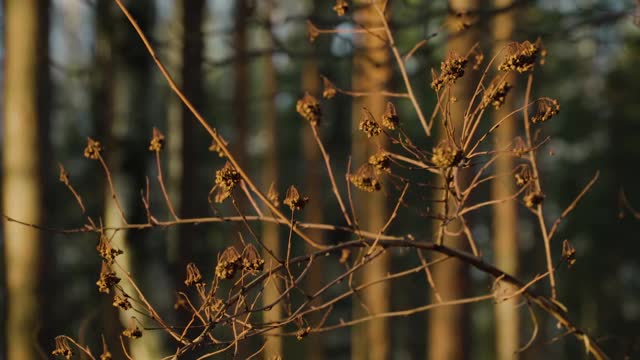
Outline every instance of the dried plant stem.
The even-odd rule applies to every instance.
[[[123,224],[128,224],[125,216],[124,211],[120,203],[116,194],[115,189],[111,175],[107,165],[101,155],[98,152],[98,159],[104,171],[110,190],[112,199],[113,199],[116,205]]]
[[[325,149],[323,144],[318,133],[317,126],[311,126],[313,134],[315,140],[321,152],[327,171],[332,187],[333,192],[335,196],[345,220],[348,226],[353,226],[352,222],[347,212],[346,208],[339,191],[332,169],[329,156]]]
[[[383,11],[375,2],[372,5],[378,14],[386,32],[388,44],[394,56],[406,88],[406,90],[427,137],[431,135],[431,128],[427,122],[419,103],[413,91],[413,88],[406,69],[405,63],[395,44],[395,40]]]
[[[176,220],[180,220],[176,213],[174,209],[173,205],[167,192],[164,184],[160,159],[160,151],[155,151],[157,171],[158,171],[157,179],[159,183],[161,190],[168,208],[175,221]]]
[[[556,286],[553,263],[550,246],[550,240],[544,218],[543,213],[543,208],[542,204],[538,204],[535,213],[536,214],[543,239],[548,273],[552,296],[552,299],[555,299],[557,295]],[[539,173],[536,158],[536,152],[533,146],[528,111],[528,107],[525,107],[524,112],[524,126],[527,140],[527,144],[530,149],[528,153],[533,173],[533,178],[535,185],[537,191],[541,192],[541,186]],[[533,74],[529,74],[527,84],[525,95],[525,104],[529,104],[533,80]]]
[[[191,102],[179,88],[163,64],[157,56],[155,51],[144,33],[121,0],[114,0],[135,30],[138,35],[144,44],[148,52],[167,81],[171,89],[175,93],[217,144],[220,149],[229,162],[233,165],[236,170],[249,187],[260,199],[277,217],[286,221],[288,226],[295,227],[289,221],[268,199],[257,187],[238,163],[234,156],[230,152],[228,148],[222,139],[217,133],[207,122],[197,110]],[[314,241],[301,231],[293,228],[297,235],[314,248],[319,249],[327,247]]]

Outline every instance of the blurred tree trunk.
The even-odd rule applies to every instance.
[[[169,161],[172,187],[180,189],[179,194],[173,197],[178,201],[179,216],[183,218],[194,218],[206,213],[205,201],[197,190],[202,188],[199,178],[201,151],[205,145],[200,140],[202,136],[199,125],[187,107],[174,96],[175,106],[179,108],[178,116],[169,118],[169,130],[177,132],[168,134],[171,147],[169,151]],[[202,29],[205,10],[205,0],[179,0],[177,11],[180,21],[180,59],[176,59],[179,69],[179,79],[182,90],[187,97],[198,110],[202,108],[204,95],[202,66],[204,47]],[[179,227],[178,238],[172,243],[170,255],[173,259],[177,269],[174,273],[176,277],[176,285],[178,289],[184,286],[187,263],[194,261],[193,244],[201,230],[189,225]],[[183,320],[188,321],[192,315],[188,314]]]
[[[121,19],[121,15],[113,3],[108,9],[114,14],[113,18],[115,22],[114,33],[112,86],[108,89],[113,92],[110,96],[113,108],[110,112],[111,118],[106,120],[105,133],[98,135],[105,139],[105,157],[110,170],[115,190],[122,207],[124,214],[118,209],[108,186],[105,189],[104,226],[109,227],[118,227],[124,225],[123,214],[129,222],[144,222],[146,218],[141,202],[140,191],[145,188],[145,175],[146,163],[150,157],[149,152],[145,151],[148,143],[139,139],[150,139],[151,130],[147,120],[150,108],[151,66],[149,58],[130,25]],[[125,251],[118,259],[119,264],[134,276],[142,290],[162,288],[158,283],[166,279],[159,273],[154,271],[153,278],[155,286],[152,288],[145,286],[143,269],[148,268],[153,265],[150,261],[158,257],[149,256],[142,237],[137,233],[122,230],[116,232],[111,240],[114,246]],[[163,358],[163,334],[159,331],[147,331],[142,338],[129,343],[131,356],[136,359],[150,359]],[[154,6],[151,0],[130,1],[128,7],[141,27],[148,32],[152,31],[154,19]],[[132,312],[120,311],[120,320],[124,327],[130,327]],[[136,297],[136,293],[127,281],[123,280],[121,284],[128,295]],[[149,322],[143,317],[136,316],[145,326],[155,326],[155,323]],[[157,295],[150,290],[145,295],[152,299]],[[126,279],[122,273],[119,277]]]
[[[428,357],[432,360],[459,360],[468,359],[470,354],[469,347],[471,343],[469,326],[470,322],[468,306],[447,306],[433,309],[429,313],[429,330]],[[464,30],[461,22],[468,19],[456,17],[456,14],[471,11],[479,8],[479,0],[450,0],[449,3],[452,13],[446,21],[449,28],[449,39],[446,52],[455,52],[463,56],[477,43],[479,33],[476,25]],[[468,293],[469,281],[468,268],[461,262],[455,259],[451,259],[433,266],[433,279],[443,301],[453,300],[465,297]],[[452,95],[458,100],[450,105],[451,117],[456,133],[460,133],[464,113],[474,91],[476,83],[469,64],[464,77],[458,80],[452,90]],[[456,236],[444,235],[444,245],[459,249],[468,250],[468,241],[464,235]],[[436,213],[444,213],[444,204],[439,203],[434,206]],[[449,230],[456,231],[461,225],[455,221],[448,225]],[[446,139],[440,122],[438,126],[440,139]],[[438,303],[437,299],[432,292],[431,303]],[[436,223],[434,232],[435,234],[440,223]],[[440,179],[440,187],[444,185]],[[437,199],[442,196],[437,194]]]
[[[113,103],[114,99],[113,80],[114,66],[113,62],[114,40],[114,18],[111,10],[113,5],[111,0],[98,0],[96,4],[95,37],[95,56],[94,60],[92,113],[97,133],[101,136],[109,131],[107,127],[113,117]],[[121,326],[117,318],[117,309],[113,307],[111,298],[104,296],[101,300],[101,315],[105,330],[105,339],[112,354],[117,358],[124,357],[119,341]],[[100,188],[105,187],[105,182],[100,180]]]
[[[47,99],[49,94],[48,55],[49,2],[45,0],[6,0],[4,4],[5,34],[5,49],[3,137],[3,163],[2,178],[3,214],[28,223],[41,224],[44,218],[45,205],[44,153],[48,135],[42,131],[47,128],[49,111]],[[35,359],[41,356],[37,340],[41,328],[45,325],[43,319],[46,314],[41,309],[44,302],[44,295],[41,289],[44,283],[46,244],[42,240],[42,233],[33,228],[4,220],[4,251],[6,271],[7,316],[5,325],[7,359]]]
[[[306,124],[302,128],[302,135],[303,143],[302,147],[305,167],[305,191],[314,205],[306,207],[304,211],[304,221],[310,223],[323,223],[323,191],[325,187],[322,181],[325,169],[311,127]],[[302,89],[317,96],[321,91],[317,59],[313,56],[304,62],[302,70]],[[323,334],[311,334],[305,341],[305,358],[311,360],[320,360],[324,358],[325,346]],[[318,259],[310,270],[306,280],[306,292],[311,293],[318,291],[324,282],[323,275],[325,268],[322,259]],[[306,230],[307,235],[320,244],[324,244],[323,232],[319,230]],[[321,319],[320,314],[310,317],[311,324],[317,324]],[[319,304],[323,301],[319,296],[311,305]],[[307,246],[307,251],[316,251],[313,247]]]
[[[495,265],[509,274],[517,276],[518,266],[517,222],[517,201],[507,201],[495,205],[493,209],[493,228]],[[519,298],[513,298],[507,301],[497,304],[495,308],[495,319],[496,329],[495,340],[497,360],[511,360],[519,346],[519,317],[517,305]],[[492,182],[492,199],[504,199],[512,195],[516,190],[513,178],[510,174],[514,166],[514,159],[509,153],[504,156],[499,156],[495,162],[495,172],[501,176]],[[496,14],[493,20],[493,34],[495,42],[494,54],[500,52],[505,45],[511,40],[515,23],[515,12],[512,10],[507,12]],[[496,150],[500,151],[509,146],[516,134],[516,117],[502,122],[501,126],[495,132],[495,142]],[[499,121],[515,109],[514,97],[512,93],[506,100],[503,106],[494,112],[494,121]],[[495,8],[502,8],[512,4],[512,0],[494,0]],[[513,73],[506,78],[509,84],[514,85],[515,77]]]
[[[352,88],[356,91],[368,91],[373,92],[385,90],[391,76],[390,59],[388,45],[378,37],[366,33],[355,37],[357,49],[353,62]],[[391,334],[389,327],[389,319],[374,319],[362,325],[354,327],[352,331],[352,359],[356,360],[364,359],[379,360],[391,358]],[[385,97],[380,94],[363,98],[355,98],[353,104],[353,116],[352,171],[356,170],[360,165],[367,162],[369,156],[380,150],[358,128],[365,107],[379,120],[385,109],[386,104]],[[377,232],[383,227],[387,219],[387,205],[383,190],[368,194],[354,188],[356,211],[359,215],[359,224],[362,229]],[[389,310],[390,287],[388,282],[382,282],[364,289],[362,300],[371,314],[383,313]],[[390,254],[382,254],[362,270],[361,283],[366,283],[382,277],[390,271]],[[371,6],[365,6],[358,9],[354,15],[357,22],[368,27],[380,27],[382,23],[376,10]],[[365,311],[359,301],[354,300],[354,317],[366,315]],[[384,136],[378,136],[376,140],[380,146],[385,146]],[[360,5],[369,4],[361,1]]]
[[[278,115],[275,100],[277,92],[277,76],[272,54],[267,54],[264,58],[263,92],[265,97],[263,115],[264,121],[262,134],[265,138],[265,159],[262,170],[263,186],[265,190],[272,184],[278,190],[279,177],[277,135],[278,131],[277,126]],[[278,224],[264,222],[262,226],[262,240],[267,248],[274,254],[280,258],[281,249]],[[279,357],[283,357],[283,338],[279,334],[282,329],[276,329],[267,333],[265,337],[266,343],[264,351],[264,359],[270,360]],[[281,283],[274,276],[265,287],[262,299],[263,306],[268,306],[277,300],[280,294]],[[274,1],[269,0],[264,2],[266,6],[265,13],[267,38],[263,43],[269,46],[274,46],[271,40],[272,32],[270,16],[274,6]],[[282,316],[282,307],[279,302],[269,310],[264,312],[264,322],[271,322],[280,320]],[[262,254],[267,267],[278,264],[266,250]],[[268,212],[267,207],[263,206],[264,210]]]

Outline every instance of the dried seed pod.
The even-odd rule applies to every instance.
[[[202,281],[202,277],[199,269],[193,262],[187,264],[186,269],[187,274],[186,278],[184,282],[186,286],[190,286],[201,282]]]
[[[88,138],[87,146],[84,150],[84,155],[85,157],[93,160],[97,160],[100,156],[100,154],[103,150],[101,145],[100,142],[96,141],[91,138]]]
[[[99,292],[105,293],[109,293],[111,288],[120,282],[120,278],[116,276],[116,274],[110,267],[107,263],[103,261],[100,274],[99,279],[96,283],[99,289]]]
[[[390,172],[390,164],[391,162],[389,157],[384,151],[380,151],[376,154],[369,156],[368,163],[374,167],[377,174],[384,172]]]
[[[447,142],[443,140],[437,147],[433,149],[433,154],[431,160],[433,164],[437,167],[442,168],[447,168],[456,166],[461,163],[464,158],[462,154],[462,151],[451,145]]]
[[[514,70],[520,73],[531,71],[534,66],[541,47],[541,42],[532,43],[528,41],[521,42],[523,43],[513,42],[507,45],[506,50],[506,54],[503,63],[499,65],[498,69],[504,71]]]
[[[309,121],[312,126],[316,126],[320,123],[321,113],[320,105],[318,101],[315,97],[311,95],[307,92],[302,98],[298,100],[296,106],[296,110],[305,120]]]
[[[132,308],[132,306],[129,300],[128,296],[124,295],[115,294],[114,296],[112,305],[115,307],[120,309],[124,311],[128,310]]]
[[[285,198],[283,202],[285,205],[289,206],[292,211],[298,211],[302,210],[309,201],[309,197],[302,197],[299,193],[297,189],[292,184],[287,191]]]
[[[531,209],[535,209],[537,206],[543,202],[545,197],[543,193],[535,191],[532,191],[525,195],[523,199],[525,203],[525,207],[526,206]]]
[[[208,149],[211,152],[217,152],[219,157],[221,158],[225,157],[224,153],[221,146],[218,143],[215,139],[212,139],[212,142]],[[225,141],[221,136],[220,138],[221,140],[226,147],[228,143],[229,142]]]
[[[562,244],[562,257],[567,261],[567,265],[569,268],[573,266],[575,264],[576,260],[576,250],[574,246],[566,239],[565,239]]]
[[[329,79],[324,76],[322,76],[324,89],[322,94],[324,99],[329,99],[333,98],[336,94],[337,90],[335,86]]]
[[[268,190],[267,195],[268,200],[276,207],[280,206],[279,193],[275,184],[275,183],[272,182]]]
[[[336,0],[336,4],[333,6],[333,10],[335,11],[338,16],[343,16],[347,13],[349,9],[349,5],[347,1],[345,0]]]
[[[363,107],[363,114],[360,121],[359,125],[359,129],[366,133],[367,137],[370,138],[379,135],[382,131],[382,129],[373,116],[369,110]]]
[[[441,64],[441,73],[437,76],[435,72],[432,72],[433,79],[431,86],[434,90],[438,91],[446,84],[453,84],[458,79],[464,76],[465,72],[465,68],[468,62],[468,58],[463,57],[452,51],[445,60]]]
[[[556,99],[546,98],[541,98],[537,103],[537,112],[531,118],[531,123],[539,123],[544,122],[550,119],[554,116],[559,113],[560,109],[559,103]]]
[[[244,248],[242,255],[242,265],[244,270],[253,273],[257,272],[262,271],[265,262],[264,261],[255,247],[251,243]]]
[[[512,85],[505,81],[502,81],[497,78],[492,81],[492,82],[487,89],[486,88],[483,94],[483,98],[481,104],[481,108],[486,108],[490,105],[494,107],[495,109],[499,109],[504,103],[507,95],[512,88]]]
[[[381,185],[377,178],[375,174],[375,167],[368,163],[366,163],[359,167],[355,174],[351,174],[349,177],[350,182],[355,186],[360,189],[367,192],[373,192],[381,190]]]
[[[164,134],[154,127],[153,130],[153,134],[152,139],[150,143],[149,150],[151,151],[155,151],[157,152],[162,150],[164,145],[165,138]]]
[[[382,125],[386,128],[390,130],[394,130],[399,124],[399,118],[395,107],[393,103],[388,101],[386,104],[386,108],[384,113],[382,116]]]
[[[215,276],[222,280],[234,278],[233,277],[242,264],[241,257],[237,250],[232,246],[228,246],[224,251],[218,258],[218,262],[215,269]]]
[[[52,355],[57,356],[62,356],[66,358],[67,359],[71,359],[73,356],[73,351],[69,344],[68,339],[64,336],[56,336],[55,339],[55,349],[52,351]]]
[[[215,187],[217,191],[215,198],[216,202],[220,203],[230,196],[232,191],[236,185],[240,182],[241,178],[240,174],[237,171],[228,161],[223,168],[216,171],[215,182]]]
[[[112,264],[115,258],[123,253],[123,251],[112,247],[110,242],[108,238],[103,234],[100,235],[98,246],[97,244],[96,249],[103,260],[109,264]]]

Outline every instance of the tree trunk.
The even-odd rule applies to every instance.
[[[306,124],[302,128],[302,136],[303,142],[302,146],[305,168],[305,191],[310,200],[315,205],[306,207],[304,211],[304,221],[311,223],[323,223],[323,191],[324,185],[322,181],[323,177],[324,166],[311,127]],[[315,95],[320,93],[320,76],[316,57],[312,56],[304,62],[302,70],[302,90]],[[305,358],[311,360],[319,360],[324,359],[325,345],[323,334],[311,334],[305,341]],[[318,259],[310,270],[305,283],[305,288],[308,293],[313,293],[319,290],[323,283],[324,264],[322,259]],[[324,244],[323,232],[318,230],[306,230],[307,235],[320,244]],[[321,313],[309,318],[312,326],[321,321]],[[321,304],[323,300],[318,296],[311,305]],[[316,251],[313,247],[307,246],[307,251]]]
[[[263,115],[264,120],[262,136],[266,138],[266,152],[262,170],[263,188],[267,189],[272,183],[277,190],[279,183],[277,124],[278,117],[275,99],[277,92],[277,75],[271,54],[267,54],[264,59],[263,93],[265,98]],[[279,257],[281,256],[279,225],[265,222],[262,226],[262,240],[267,248],[274,254]],[[266,343],[264,351],[264,359],[270,360],[278,357],[283,358],[283,338],[279,335],[282,329],[276,329],[267,333],[265,337]],[[275,302],[280,295],[281,282],[274,276],[265,287],[262,299],[263,306],[267,306]],[[282,307],[280,302],[264,313],[264,322],[271,322],[280,320],[282,316]],[[267,251],[263,251],[262,255],[267,267],[278,264]],[[266,30],[268,38],[262,43],[273,46],[271,39],[271,24],[269,20]],[[266,1],[266,14],[265,18],[269,19],[274,5],[272,1]],[[264,205],[263,207],[268,213],[268,209]]]
[[[509,274],[517,276],[518,266],[517,222],[517,201],[507,201],[495,205],[493,209],[493,228],[495,265]],[[519,314],[517,306],[521,299],[514,298],[495,305],[495,323],[496,328],[495,339],[496,351],[498,360],[511,360],[519,346]],[[516,190],[513,178],[510,174],[514,166],[514,160],[511,155],[499,156],[495,162],[495,172],[501,176],[492,182],[492,199],[504,199],[512,195]],[[493,27],[493,34],[495,41],[494,53],[500,52],[512,36],[515,23],[515,14],[513,10],[495,15]],[[509,145],[516,134],[516,116],[502,122],[501,126],[495,131],[495,145],[498,152]],[[506,100],[503,106],[494,112],[494,121],[499,121],[515,109],[514,98],[512,93]],[[494,0],[495,7],[500,8],[511,5],[512,0]],[[515,77],[512,73],[507,79],[510,84],[514,85]]]
[[[390,59],[388,45],[378,37],[367,34],[363,34],[355,37],[357,49],[353,62],[352,88],[356,91],[369,91],[373,92],[385,90],[391,76]],[[363,325],[354,327],[352,331],[352,359],[389,359],[391,352],[391,334],[389,330],[389,320],[385,318],[372,320]],[[365,106],[378,120],[384,112],[386,104],[385,97],[380,94],[363,98],[356,98],[353,103],[353,125],[354,133],[352,147],[352,157],[353,171],[362,164],[367,162],[368,157],[380,150],[358,128]],[[373,232],[378,232],[386,222],[387,212],[386,199],[383,191],[372,193],[364,193],[354,188],[354,193],[360,227]],[[390,282],[382,282],[363,290],[363,300],[371,315],[389,311]],[[384,276],[390,269],[390,254],[384,254],[374,260],[363,269],[361,282],[366,283]],[[376,27],[383,26],[378,14],[372,6],[366,6],[357,10],[354,16],[358,22],[368,27]],[[354,301],[354,317],[366,315],[359,301]],[[376,140],[384,147],[384,138],[380,135]],[[361,5],[368,4],[364,1]]]
[[[48,30],[49,2],[44,0],[6,0],[4,10],[6,47],[5,51],[3,137],[3,168],[2,175],[3,213],[27,223],[42,224],[44,213],[43,147],[47,139],[41,131],[48,121],[47,92],[49,88],[48,71]],[[41,308],[43,295],[40,290],[43,274],[44,251],[40,232],[33,228],[4,220],[4,251],[6,271],[7,305],[7,316],[5,325],[7,359],[35,359],[40,357],[37,341],[39,329],[43,324]]]
[[[469,358],[470,335],[469,326],[470,321],[468,308],[464,306],[448,306],[433,309],[429,313],[429,327],[428,358],[432,360],[463,360]],[[469,284],[468,269],[463,263],[455,259],[451,259],[433,266],[433,279],[443,301],[458,299],[466,296]],[[454,51],[461,55],[465,54],[476,44],[478,31],[473,27],[454,34],[459,29],[460,21],[455,14],[478,9],[479,4],[477,0],[450,0],[450,6],[454,14],[450,16],[447,22],[450,27],[450,38],[447,45],[447,53]],[[450,105],[451,117],[456,133],[460,132],[464,113],[476,85],[469,66],[466,74],[463,78],[458,80],[452,90],[452,95],[458,100]],[[464,235],[456,236],[445,235],[443,240],[444,245],[464,250],[468,250],[468,242]],[[439,203],[434,206],[436,215],[444,212],[444,203]],[[454,231],[460,228],[460,224],[455,220],[447,228]],[[440,126],[439,136],[441,140],[446,138],[444,132]],[[438,300],[432,292],[431,302],[437,304]],[[438,232],[439,221],[435,226],[434,234]],[[438,186],[444,186],[444,182],[440,181]],[[437,198],[441,198],[441,194],[436,194]]]
[[[129,24],[119,20],[114,30],[112,86],[105,90],[113,92],[107,97],[112,99],[110,116],[104,125],[105,131],[102,135],[105,145],[104,155],[110,170],[115,191],[123,211],[122,213],[113,198],[109,185],[105,187],[104,223],[105,227],[119,227],[125,225],[123,217],[132,222],[140,222],[146,219],[141,202],[140,191],[145,188],[145,165],[150,153],[141,151],[135,139],[149,138],[151,133],[148,122],[151,81],[151,64],[144,48],[140,46],[134,31]],[[145,252],[143,239],[139,233],[122,230],[113,233],[112,244],[124,252],[118,259],[118,263],[131,274],[143,291],[151,288],[144,286],[144,269],[152,266],[151,260],[158,257],[140,255]],[[142,338],[129,343],[131,356],[135,359],[149,359],[162,358],[164,347],[164,335],[159,331],[147,331]],[[154,8],[151,0],[130,2],[129,8],[141,27],[148,32],[152,31],[154,16]],[[132,311],[120,311],[120,319],[123,327],[131,326]],[[127,280],[120,283],[127,294],[136,298],[136,292]],[[153,280],[156,284],[155,289],[159,287],[157,283],[166,279],[163,274],[155,272]],[[146,326],[152,327],[158,325],[141,317],[136,317]],[[120,14],[113,3],[108,6],[112,14]],[[145,295],[153,300],[154,294],[150,289]],[[118,274],[123,280],[127,277],[123,274]],[[119,273],[118,267],[113,269]]]

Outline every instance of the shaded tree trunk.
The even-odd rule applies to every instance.
[[[306,124],[302,128],[302,148],[305,167],[305,191],[315,206],[307,206],[304,211],[304,221],[311,223],[322,223],[324,218],[323,213],[323,190],[324,186],[322,182],[324,167],[311,127]],[[312,57],[304,62],[302,70],[302,89],[315,95],[320,93],[320,76],[316,57]],[[323,334],[311,334],[305,341],[305,358],[311,360],[319,360],[325,358],[325,344]],[[306,280],[306,291],[313,293],[320,289],[324,281],[323,276],[325,269],[322,259],[318,259],[310,270]],[[318,230],[306,230],[307,235],[320,244],[324,244],[323,232]],[[310,318],[311,324],[316,324],[322,319],[319,314]],[[313,305],[322,303],[322,299],[319,297],[314,300]],[[307,246],[307,251],[316,251],[313,247]]]
[[[267,54],[264,59],[263,93],[265,98],[263,112],[264,121],[262,135],[266,140],[266,146],[265,159],[262,170],[263,188],[267,189],[272,183],[276,190],[279,184],[279,177],[277,135],[278,131],[277,126],[278,115],[275,100],[277,92],[277,75],[271,54]],[[265,222],[262,226],[262,240],[267,248],[279,258],[282,254],[280,240],[279,225]],[[267,333],[265,337],[266,343],[264,351],[264,359],[270,360],[279,357],[283,358],[283,338],[279,335],[282,329],[276,329]],[[277,301],[283,284],[274,276],[265,287],[262,299],[263,306],[267,306]],[[264,322],[271,322],[280,320],[282,316],[282,307],[279,302],[269,310],[264,312]],[[262,255],[267,266],[278,264],[267,251],[263,250]],[[265,17],[269,19],[274,6],[273,1],[266,1]],[[266,29],[269,38],[263,42],[267,45],[274,46],[270,38],[272,29],[269,20]],[[264,205],[263,207],[268,214],[268,209]]]
[[[495,265],[509,274],[517,276],[518,269],[517,216],[517,201],[507,201],[495,205],[493,209],[493,229]],[[495,332],[496,360],[511,360],[519,346],[519,313],[517,305],[521,300],[516,297],[495,305]],[[504,156],[499,156],[495,162],[495,173],[501,175],[492,182],[492,199],[502,199],[507,198],[517,191],[513,179],[510,174],[515,164],[512,156],[508,154]],[[513,10],[508,12],[497,14],[493,20],[493,34],[495,42],[494,53],[498,53],[511,39],[515,23],[515,14]],[[500,151],[509,146],[516,134],[516,122],[517,118],[512,116],[509,120],[503,121],[500,127],[495,131],[495,142],[496,150]],[[494,112],[494,121],[499,121],[506,116],[516,108],[513,93],[506,100],[503,106]],[[498,8],[509,6],[513,0],[494,0],[494,4]],[[515,77],[512,73],[507,79],[510,84],[514,85]]]
[[[432,360],[463,360],[469,358],[470,334],[470,322],[468,306],[447,306],[433,309],[428,314],[429,318],[428,329],[429,334],[428,349],[428,358]],[[468,269],[465,264],[455,259],[451,259],[433,266],[433,279],[443,301],[453,300],[465,297],[468,293],[469,281]],[[480,3],[476,0],[450,0],[449,5],[454,14],[447,20],[449,26],[450,38],[447,44],[447,53],[454,51],[461,55],[466,54],[478,40],[478,30],[473,27],[454,34],[460,29],[460,21],[455,14],[478,9]],[[450,105],[451,119],[458,134],[461,128],[465,110],[476,85],[475,81],[469,67],[465,76],[457,81],[452,90],[452,95],[458,100]],[[468,250],[468,242],[464,235],[455,236],[445,235],[443,241],[445,245],[459,249]],[[461,225],[457,221],[453,221],[447,228],[452,231],[459,229]],[[439,203],[434,206],[436,213],[444,213],[444,203]],[[439,125],[439,135],[441,140],[446,138],[441,125]],[[435,303],[439,301],[432,292],[431,302]],[[445,186],[441,178],[438,186]],[[436,223],[434,233],[440,224]],[[437,193],[437,198],[443,197]]]
[[[391,76],[390,59],[388,45],[378,37],[366,33],[355,38],[357,48],[353,63],[352,87],[356,91],[369,91],[373,92],[385,90]],[[391,352],[391,334],[389,330],[390,321],[382,318],[370,321],[363,325],[354,327],[352,331],[352,359],[389,359]],[[356,98],[353,103],[353,130],[352,157],[353,171],[362,164],[367,162],[368,157],[380,150],[358,128],[365,106],[378,120],[384,112],[386,103],[383,95],[375,95],[364,98]],[[364,193],[354,188],[360,227],[369,231],[378,232],[386,222],[387,212],[386,199],[383,191],[372,193]],[[389,311],[390,282],[382,282],[363,290],[363,301],[371,315]],[[390,254],[383,254],[365,267],[362,273],[361,282],[367,283],[384,276],[390,269]],[[380,27],[382,23],[376,10],[371,6],[366,6],[357,10],[354,16],[358,22],[368,27]],[[354,317],[367,315],[357,300],[354,304]],[[380,136],[375,139],[380,146],[384,146],[384,138]],[[361,5],[368,4],[364,1]]]
[[[105,131],[102,135],[105,140],[105,157],[110,170],[115,190],[124,214],[118,209],[108,185],[105,190],[104,223],[105,227],[119,227],[125,225],[123,217],[132,222],[144,222],[146,218],[141,202],[140,191],[145,188],[145,168],[150,154],[144,150],[148,143],[138,139],[150,139],[151,130],[148,122],[152,66],[144,48],[140,46],[134,31],[129,24],[123,21],[117,21],[114,29],[112,86],[107,89],[113,93],[107,96],[112,100],[112,109],[104,125]],[[112,244],[124,252],[118,259],[119,264],[132,274],[148,298],[165,295],[152,291],[163,287],[160,282],[166,280],[166,276],[157,272],[153,273],[154,288],[146,287],[144,280],[145,273],[142,269],[150,268],[158,257],[148,256],[141,234],[123,230],[113,233]],[[159,331],[147,331],[142,338],[129,343],[131,356],[136,359],[149,359],[162,358],[164,351],[164,334]],[[130,2],[129,8],[139,25],[149,33],[152,29],[154,18],[154,9],[152,0]],[[120,311],[120,319],[123,327],[129,327],[132,323],[130,311]],[[122,16],[114,3],[107,5],[114,21]],[[136,297],[136,293],[126,280],[121,283],[124,290],[128,295]],[[157,325],[139,316],[136,318],[146,326],[152,327]],[[119,268],[113,268],[118,274]],[[124,274],[118,276],[125,279]]]
[[[3,137],[3,167],[2,176],[3,214],[28,223],[39,224],[43,223],[45,207],[44,152],[47,142],[46,131],[48,120],[48,106],[47,102],[49,86],[48,65],[48,44],[49,2],[45,0],[5,0],[4,5],[5,33],[5,51]],[[12,222],[3,219],[7,315],[5,326],[7,359],[35,359],[40,357],[37,339],[42,326],[44,313],[41,309],[44,302],[44,295],[41,289],[43,282],[46,245],[42,240],[42,233],[35,229]]]

